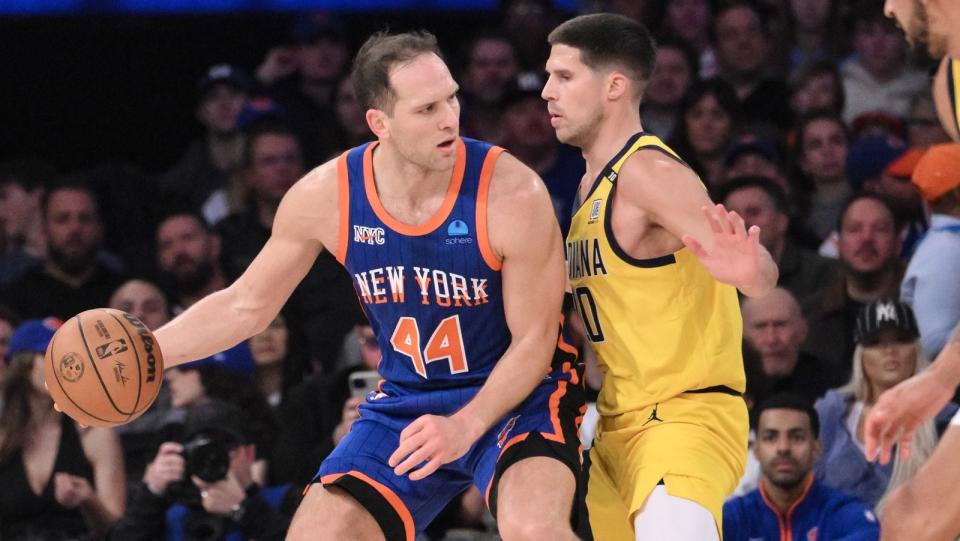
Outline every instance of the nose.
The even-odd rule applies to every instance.
[[[451,104],[446,104],[444,113],[441,118],[440,129],[444,130],[448,130],[456,127],[459,121],[459,114],[458,107]]]
[[[892,3],[892,0],[885,0],[883,7],[883,10],[886,17],[893,19],[895,18],[894,15]]]
[[[541,96],[543,100],[550,101],[554,99],[553,88],[553,83],[552,85],[553,78],[549,77],[541,92]]]

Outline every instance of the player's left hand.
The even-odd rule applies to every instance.
[[[759,238],[760,228],[753,225],[747,232],[744,220],[735,212],[726,210],[722,203],[712,206],[703,206],[702,210],[710,225],[713,235],[713,246],[709,251],[698,241],[690,235],[682,235],[681,240],[701,261],[713,277],[722,282],[738,287],[754,284],[759,280],[761,263]]]
[[[396,451],[389,457],[388,464],[393,467],[396,475],[403,476],[419,465],[424,465],[410,473],[409,478],[414,481],[422,479],[433,473],[443,465],[464,456],[474,442],[467,429],[453,417],[423,415],[406,427],[400,434],[400,442]]]

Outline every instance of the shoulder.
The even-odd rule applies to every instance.
[[[500,208],[510,209],[517,208],[522,208],[534,201],[548,198],[547,190],[542,180],[534,171],[504,150],[496,160],[490,183],[488,196],[489,204],[493,209]]]

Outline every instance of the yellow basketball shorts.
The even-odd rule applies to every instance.
[[[587,502],[594,539],[601,541],[632,541],[636,539],[633,527],[634,516],[643,506],[649,494],[662,480],[669,495],[695,501],[711,512],[717,524],[718,532],[722,532],[722,506],[741,478],[745,467],[749,426],[746,405],[741,397],[720,393],[685,393],[645,409],[614,416],[602,416],[590,456],[592,462],[588,485]]]

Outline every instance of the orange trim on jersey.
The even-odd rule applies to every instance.
[[[346,473],[332,474],[322,477],[320,481],[324,484],[328,484],[334,482],[344,475],[348,475],[366,483],[376,490],[395,510],[404,524],[405,533],[407,541],[413,541],[416,536],[415,524],[411,514],[403,502],[391,489],[366,475],[356,470],[352,470]]]
[[[339,220],[338,243],[337,249],[335,254],[338,261],[344,266],[345,263],[349,240],[349,177],[347,163],[347,159],[349,151],[342,153],[337,162],[338,190],[338,216]]]
[[[495,254],[489,242],[488,229],[488,194],[496,160],[505,149],[494,146],[487,153],[482,166],[477,190],[476,211],[477,239],[483,259],[492,270],[500,271],[502,267],[502,262]]]
[[[430,233],[437,229],[446,219],[454,207],[463,179],[466,161],[466,149],[463,140],[459,138],[456,141],[456,159],[451,178],[445,198],[438,210],[430,219],[420,225],[412,225],[401,222],[392,216],[383,206],[378,196],[372,162],[373,151],[379,142],[372,142],[364,152],[363,161],[364,182],[367,199],[378,218],[388,227],[398,233],[409,236],[422,236]]]
[[[560,331],[557,345],[559,349],[568,353],[573,354],[575,358],[579,358],[579,352],[575,346],[566,341],[563,331],[563,327],[565,323],[565,315],[561,314],[560,321]],[[571,379],[572,383],[577,384],[579,380],[575,370],[571,370],[571,374],[572,378]]]
[[[765,491],[763,480],[759,484],[759,491],[764,502],[774,513],[778,520],[780,531],[780,541],[793,541],[792,534],[792,524],[791,522],[792,514],[796,507],[804,501],[812,486],[814,480],[812,473],[808,474],[804,489],[798,498],[787,510],[785,516],[782,516],[775,505],[769,499]]]

